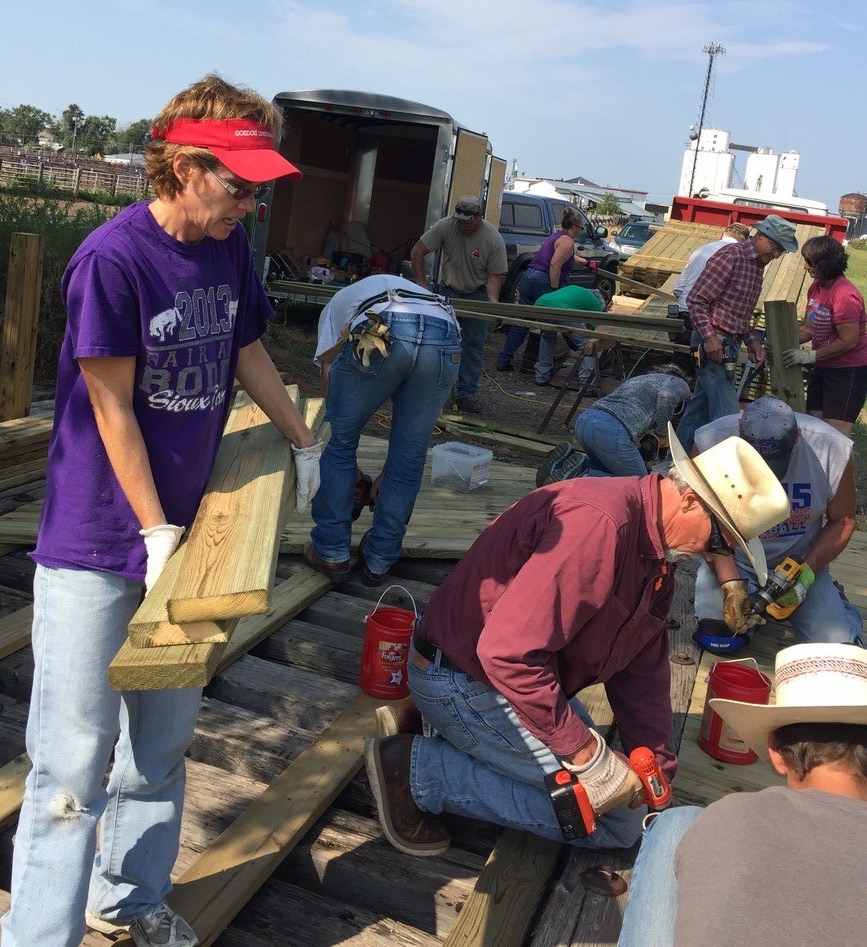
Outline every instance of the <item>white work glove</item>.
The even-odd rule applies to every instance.
[[[736,635],[744,634],[753,626],[766,623],[762,617],[752,612],[752,604],[748,594],[746,581],[733,579],[722,583],[721,588],[724,596],[723,609],[723,615],[725,623],[731,632]]]
[[[150,591],[163,571],[169,559],[177,547],[186,528],[168,524],[163,524],[140,530],[139,534],[143,537],[147,555],[145,580],[146,594]]]
[[[302,513],[307,511],[320,483],[319,462],[324,446],[319,440],[316,444],[305,448],[298,448],[293,444],[291,448],[295,464],[296,476],[296,511]]]
[[[597,815],[601,815],[613,808],[632,803],[643,790],[642,781],[621,755],[613,752],[598,733],[591,727],[590,732],[597,741],[597,748],[590,761],[580,766],[564,761],[564,766],[571,772],[577,775],[590,803]]]
[[[816,352],[814,349],[795,348],[782,351],[782,362],[785,367],[793,367],[797,365],[808,365],[815,364],[816,360]]]

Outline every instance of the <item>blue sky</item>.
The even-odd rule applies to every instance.
[[[707,62],[701,48],[711,42],[723,43],[727,54],[719,57],[704,124],[729,130],[733,142],[801,152],[798,195],[825,201],[835,213],[840,194],[867,190],[867,131],[863,104],[867,34],[867,5],[861,0],[760,0],[692,3],[661,0],[353,0],[337,3],[307,0],[184,0],[88,0],[74,9],[61,0],[43,0],[37,7],[8,3],[3,15],[4,52],[0,65],[0,107],[29,103],[56,115],[74,101],[88,114],[115,116],[122,124],[153,116],[173,94],[208,71],[218,71],[228,80],[250,86],[270,98],[279,91],[315,88],[347,88],[396,95],[441,108],[472,129],[488,132],[495,152],[527,174],[550,177],[584,176],[600,184],[641,189],[666,202],[676,189],[690,125],[698,121]]]

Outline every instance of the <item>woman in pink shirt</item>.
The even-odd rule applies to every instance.
[[[804,364],[812,367],[808,377],[807,412],[823,419],[846,435],[851,436],[854,425],[867,397],[867,337],[864,299],[857,287],[843,275],[847,265],[847,255],[842,245],[831,236],[819,236],[806,241],[802,249],[806,270],[815,279],[809,289],[805,319],[799,330],[799,342],[811,341],[811,349],[798,348],[785,351],[782,357],[784,365]]]

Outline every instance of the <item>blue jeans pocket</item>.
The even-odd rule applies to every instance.
[[[375,349],[368,354],[368,365],[364,365],[356,353],[355,342],[350,341],[346,345],[334,363],[335,368],[340,362],[344,368],[350,370],[359,375],[366,377],[371,377],[377,375],[385,360],[385,356]]]
[[[444,348],[440,350],[440,367],[438,381],[438,386],[443,389],[451,389],[454,385],[458,374],[461,356],[461,349],[459,345],[454,347]]]

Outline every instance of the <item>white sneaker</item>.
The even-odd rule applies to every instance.
[[[132,922],[129,930],[136,947],[198,947],[200,942],[190,925],[164,902],[149,914]]]
[[[98,932],[111,935],[115,935],[124,934],[129,932],[129,924],[119,924],[94,914],[89,910],[85,910],[85,919],[87,927]]]

